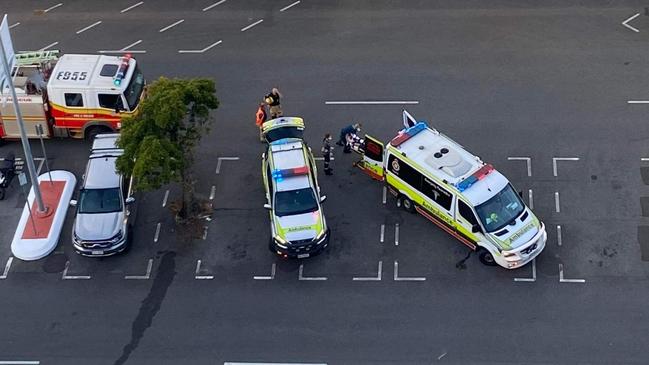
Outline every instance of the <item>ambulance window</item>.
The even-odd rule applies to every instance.
[[[477,220],[471,208],[465,203],[461,200],[458,199],[458,211],[460,215],[470,223],[470,224],[475,225],[477,224]]]
[[[66,93],[64,94],[66,106],[71,107],[82,107],[84,106],[82,96],[82,94],[78,93]]]
[[[267,174],[267,178],[268,190],[271,197],[272,197],[273,191],[273,178],[270,169],[270,167],[267,167],[266,174]]]
[[[365,143],[365,156],[370,159],[376,161],[382,161],[383,148],[382,145],[373,140],[366,138]]]
[[[100,107],[109,109],[114,110],[116,109],[121,110],[126,110],[123,106],[122,99],[120,94],[98,94],[98,99]]]

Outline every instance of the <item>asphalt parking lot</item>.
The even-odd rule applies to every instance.
[[[59,49],[66,53],[134,53],[147,77],[214,77],[221,103],[211,133],[203,139],[196,161],[197,191],[213,202],[215,213],[198,239],[178,235],[168,206],[180,195],[173,185],[141,196],[132,250],[116,257],[93,259],[74,255],[70,242],[73,211],[69,212],[57,250],[45,259],[27,263],[11,257],[10,243],[24,200],[16,181],[0,205],[0,308],[1,312],[0,364],[211,364],[238,363],[367,364],[575,364],[646,363],[649,260],[649,163],[646,74],[649,15],[638,1],[507,2],[451,1],[215,1],[55,1],[31,0],[6,2],[16,50]],[[548,229],[548,246],[533,264],[512,271],[482,266],[475,255],[458,265],[469,253],[464,246],[420,216],[397,209],[394,198],[351,164],[358,157],[335,149],[334,176],[319,176],[326,199],[324,210],[332,230],[331,247],[321,255],[302,261],[283,261],[268,251],[269,226],[259,168],[263,145],[258,142],[253,116],[258,100],[275,85],[283,92],[284,114],[305,117],[307,140],[317,152],[324,132],[334,134],[351,121],[363,122],[363,131],[386,142],[400,129],[402,108],[450,136],[507,175]],[[71,170],[80,179],[90,150],[88,142],[64,139],[45,141],[51,169]],[[0,158],[11,150],[20,155],[19,142],[0,144]],[[32,146],[35,156],[42,157],[37,140]]]

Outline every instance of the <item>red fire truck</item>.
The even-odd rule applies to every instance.
[[[46,51],[17,54],[12,76],[28,137],[37,137],[35,125],[41,124],[45,138],[58,137],[86,138],[92,139],[99,133],[118,131],[121,127],[121,118],[135,114],[144,94],[145,80],[135,59],[128,54],[121,56],[68,54],[60,56],[58,51]],[[8,90],[1,90],[0,97],[0,139],[16,139],[20,137],[18,125],[13,106],[13,100]]]

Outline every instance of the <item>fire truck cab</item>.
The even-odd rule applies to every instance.
[[[41,124],[45,138],[58,137],[68,137],[93,139],[97,134],[115,131],[121,129],[121,119],[136,113],[144,91],[145,81],[136,61],[129,55],[119,56],[70,54],[59,57],[57,51],[18,54],[12,75],[28,136],[37,137],[35,125]],[[7,92],[2,92],[0,104],[0,139],[14,139],[20,136],[12,99]]]

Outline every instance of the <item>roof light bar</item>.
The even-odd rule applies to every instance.
[[[126,53],[122,58],[122,60],[117,73],[116,74],[113,82],[115,86],[120,86],[122,81],[125,76],[128,69],[130,60],[131,58],[131,54]]]
[[[281,181],[283,178],[297,176],[301,175],[305,175],[309,173],[309,170],[307,166],[302,166],[300,167],[293,168],[287,169],[282,169],[284,170],[277,169],[272,172],[272,177],[276,180]]]
[[[391,140],[390,144],[395,147],[396,147],[403,143],[415,135],[423,130],[427,129],[428,127],[426,123],[421,121],[409,128],[400,131],[396,137]]]
[[[455,185],[457,189],[461,192],[465,191],[467,189],[473,185],[477,181],[481,180],[494,170],[494,167],[490,164],[485,164],[478,170],[475,173],[461,181]]]

